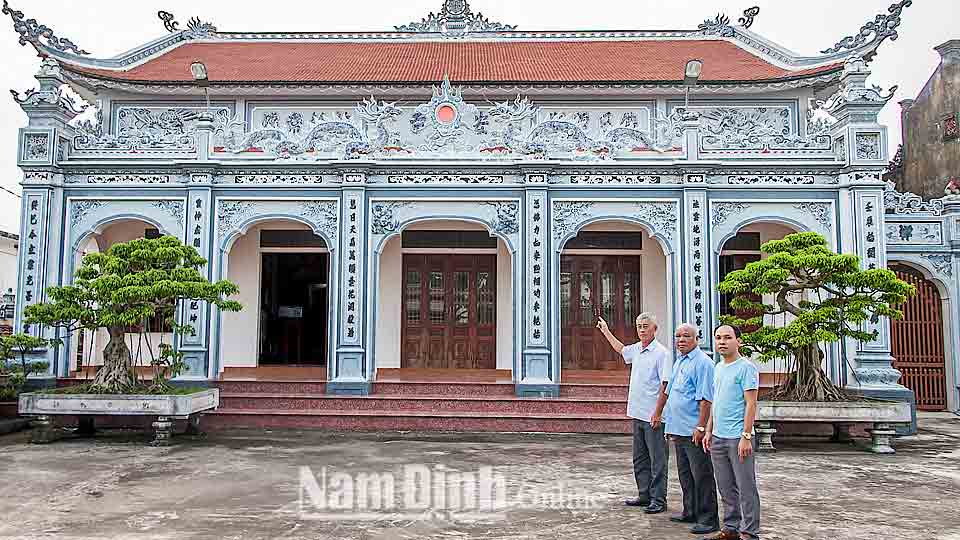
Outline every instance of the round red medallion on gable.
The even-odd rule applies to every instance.
[[[442,104],[435,109],[435,113],[437,121],[443,124],[450,124],[454,122],[457,116],[457,111],[451,104]]]

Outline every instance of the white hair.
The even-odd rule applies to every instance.
[[[678,332],[683,329],[687,329],[691,330],[694,336],[699,336],[699,328],[693,324],[688,322],[684,322],[677,327],[676,331]]]
[[[642,312],[636,319],[636,324],[639,325],[640,321],[645,320],[652,324],[653,326],[658,327],[658,322],[656,317],[654,314],[647,312]]]

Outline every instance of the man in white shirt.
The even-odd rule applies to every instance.
[[[668,451],[660,416],[655,412],[662,409],[666,399],[665,389],[670,379],[672,362],[669,351],[655,339],[657,324],[655,316],[649,313],[641,313],[635,321],[640,342],[626,346],[611,333],[605,321],[599,317],[597,325],[615,351],[622,355],[626,363],[632,365],[628,397],[627,415],[633,419],[633,468],[638,490],[638,497],[624,501],[627,506],[644,506],[648,515],[666,511],[667,473]]]

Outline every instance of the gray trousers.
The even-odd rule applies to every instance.
[[[755,457],[753,453],[741,463],[738,453],[739,439],[726,439],[713,436],[711,443],[710,452],[715,472],[716,480],[724,507],[723,530],[735,531],[754,539],[759,538],[760,516],[760,500],[756,482],[756,468]]]
[[[697,523],[709,526],[719,526],[717,490],[711,458],[699,445],[695,445],[691,437],[671,436],[674,442],[677,464],[678,475],[682,491],[683,505],[683,516],[695,518]]]
[[[666,504],[668,448],[664,436],[664,427],[662,423],[658,429],[653,429],[650,423],[641,420],[633,419],[633,469],[640,499],[649,499],[651,503]]]

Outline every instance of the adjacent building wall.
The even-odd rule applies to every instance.
[[[893,174],[899,191],[916,193],[926,199],[942,197],[949,178],[960,177],[960,138],[943,140],[950,117],[955,123],[960,112],[960,40],[953,40],[935,48],[942,56],[941,63],[915,100],[901,101],[903,142],[902,171]]]

